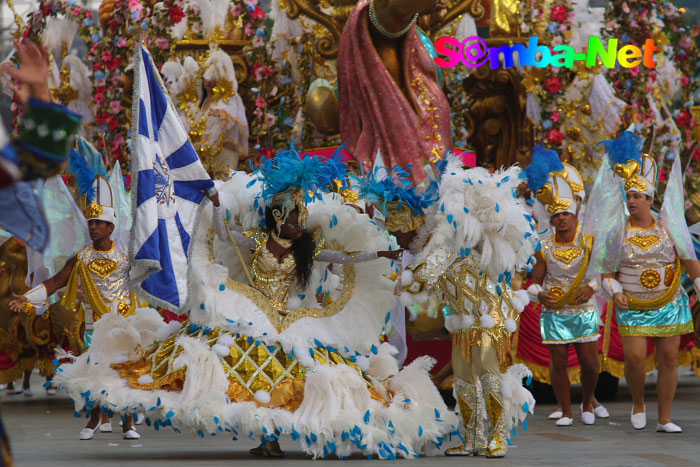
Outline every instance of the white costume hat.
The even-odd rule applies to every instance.
[[[568,212],[576,216],[577,207],[574,196],[574,190],[568,180],[563,175],[555,174],[550,178],[548,183],[543,189],[538,191],[538,199],[546,205],[547,213],[551,216],[563,212]]]
[[[579,171],[573,166],[568,163],[564,162],[563,163],[566,173],[566,178],[570,185],[573,190],[574,194],[580,196],[583,201],[586,195],[585,190],[583,179]]]
[[[93,195],[93,199],[85,206],[83,210],[86,220],[100,220],[116,224],[116,216],[114,206],[113,194],[108,179],[101,175],[97,175],[94,180],[92,185]]]

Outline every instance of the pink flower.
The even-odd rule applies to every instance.
[[[630,12],[630,11],[629,7],[627,3],[623,3],[622,7],[621,8],[624,13],[629,14]]]
[[[112,139],[111,146],[112,150],[110,151],[113,153],[120,149],[121,147],[124,143],[124,137],[122,134],[118,134]]]
[[[112,85],[117,86],[119,86],[122,82],[122,75],[118,73],[112,77],[110,81],[111,81]]]
[[[139,1],[141,0],[129,0],[129,1],[128,5],[130,13],[135,11],[140,12],[143,10],[143,4]]]
[[[558,144],[562,142],[564,138],[564,135],[559,129],[553,128],[547,132],[546,137],[549,142],[553,144]]]
[[[243,8],[241,4],[236,4],[231,10],[231,12],[232,16],[237,17],[241,16],[243,12]]]
[[[112,113],[117,114],[120,112],[121,112],[122,108],[121,102],[117,100],[113,100],[110,104],[110,108],[112,112]]]
[[[256,32],[256,28],[254,27],[252,23],[247,23],[245,26],[244,31],[246,36],[251,36]]]
[[[258,0],[244,0],[244,3],[249,6],[253,6],[253,7],[257,6],[258,2]]]
[[[560,4],[554,6],[551,11],[550,16],[551,20],[558,23],[564,23],[568,18],[568,8],[565,6]]]
[[[686,87],[690,84],[690,80],[685,76],[681,76],[680,81],[682,87]]]
[[[155,41],[157,47],[162,50],[166,50],[169,48],[170,44],[170,40],[164,37],[158,37]]]
[[[267,103],[262,97],[258,96],[256,99],[256,107],[259,108],[263,108],[267,107],[268,104]]]
[[[122,48],[127,46],[127,41],[124,37],[120,37],[116,43],[115,45],[118,47]]]
[[[560,120],[561,116],[561,114],[557,111],[551,114],[550,118],[553,122],[557,122]]]
[[[630,74],[635,77],[639,75],[639,67],[634,67],[629,69],[630,73]]]
[[[681,39],[680,39],[679,43],[678,43],[681,48],[687,49],[691,47],[692,45],[692,41],[689,37],[685,37]]]
[[[256,118],[260,119],[262,118],[264,113],[262,109],[258,107],[259,108],[256,108],[254,112],[253,112],[256,117]]]
[[[560,91],[562,87],[562,83],[560,79],[556,76],[554,76],[546,79],[545,80],[545,87],[547,91],[553,94],[555,94]]]
[[[257,35],[256,34],[252,40],[252,43],[253,47],[260,47],[265,45],[265,41],[264,41],[263,37]]]

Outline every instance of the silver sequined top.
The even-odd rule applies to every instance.
[[[129,266],[128,257],[124,248],[116,242],[113,242],[112,249],[108,251],[99,251],[94,249],[92,243],[82,248],[78,254],[78,260],[84,262],[97,288],[102,295],[104,301],[110,306],[114,308],[111,304],[117,304],[121,302],[129,300],[129,290],[128,286],[129,278]]]
[[[585,259],[585,252],[581,242],[586,241],[579,229],[573,242],[567,243],[556,243],[554,231],[542,239],[542,252],[546,265],[546,273],[543,285],[544,290],[558,289],[563,293],[567,292],[573,284],[577,275],[582,267]],[[596,308],[594,295],[586,303],[578,305],[566,305],[559,309],[553,309],[543,306],[542,312],[551,312],[571,314],[587,312]],[[586,284],[585,278],[581,286]]]
[[[661,219],[656,219],[654,224],[651,228],[632,227],[628,222],[625,229],[625,236],[623,244],[623,252],[620,263],[620,271],[619,280],[627,294],[645,300],[653,299],[662,295],[669,287],[675,275],[675,264],[677,255],[673,241]],[[678,294],[682,293],[680,286]]]

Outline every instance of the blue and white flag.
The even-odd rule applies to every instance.
[[[148,51],[142,44],[138,44],[135,52],[134,105],[131,146],[133,180],[132,195],[132,210],[133,226],[130,245],[131,273],[132,287],[144,298],[153,304],[178,312],[186,312],[189,300],[188,281],[191,242],[206,192],[215,193],[214,183],[205,170],[169,97],[165,91],[163,83]]]

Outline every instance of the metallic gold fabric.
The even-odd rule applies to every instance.
[[[145,351],[144,357],[136,361],[112,365],[128,383],[132,387],[136,389],[178,391],[182,390],[186,377],[186,367],[174,368],[174,363],[183,350],[175,341],[181,336],[187,336],[195,338],[211,346],[215,345],[221,336],[226,335],[233,337],[234,344],[230,348],[230,353],[219,360],[229,381],[228,395],[232,402],[254,401],[261,406],[281,408],[292,411],[299,407],[304,396],[305,373],[309,370],[302,366],[295,357],[287,354],[278,345],[267,346],[248,337],[237,337],[228,331],[220,329],[205,329],[185,321],[181,330],[163,342],[155,344]],[[320,364],[336,365],[341,364],[349,366],[362,375],[358,367],[338,353],[318,348],[314,352],[314,359]],[[264,404],[254,400],[254,393],[259,390],[267,391],[271,397],[270,403]],[[139,379],[144,373],[154,378],[152,383],[140,384]],[[371,382],[366,379],[367,387],[371,387]]]
[[[483,375],[481,380],[486,406],[486,411],[490,425],[490,438],[487,447],[486,453],[487,457],[505,457],[507,450],[507,439],[505,413],[503,403],[503,398],[500,378],[496,375],[488,373]]]

